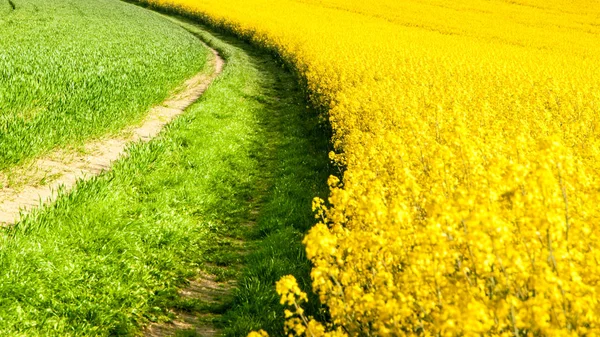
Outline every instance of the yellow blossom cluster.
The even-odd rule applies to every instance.
[[[332,323],[352,335],[393,336],[481,336],[594,336],[600,333],[600,7],[595,0],[147,0],[157,4],[181,8],[277,52],[298,71],[310,91],[313,104],[326,109],[334,133],[332,158],[345,168],[343,176],[330,178],[331,199],[314,201],[320,221],[305,238],[307,252],[314,265],[312,276],[314,289],[330,310]]]
[[[326,326],[310,317],[306,316],[302,307],[302,303],[308,301],[307,295],[299,287],[295,278],[291,275],[287,275],[280,279],[276,285],[276,290],[281,299],[279,303],[292,307],[293,311],[286,309],[285,314],[286,321],[284,327],[288,336],[326,337],[348,337],[341,327],[327,329]],[[258,332],[251,332],[247,337],[262,337],[259,335],[263,333],[263,337],[268,337],[268,334],[262,330]]]

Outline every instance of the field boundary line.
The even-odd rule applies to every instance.
[[[82,153],[67,153],[63,150],[55,151],[48,156],[33,161],[31,168],[42,174],[41,178],[51,180],[42,186],[28,184],[15,188],[8,187],[0,189],[0,226],[8,226],[19,222],[22,217],[36,208],[54,202],[59,195],[59,191],[67,192],[72,190],[79,181],[89,179],[111,169],[113,163],[127,155],[126,151],[129,145],[138,142],[147,142],[159,135],[164,127],[180,115],[202,95],[209,86],[222,72],[225,65],[225,61],[216,50],[199,40],[214,55],[210,62],[213,69],[211,74],[198,73],[184,83],[184,89],[169,97],[160,104],[151,108],[141,123],[135,126],[126,127],[121,133],[119,137],[108,138],[90,142],[85,144]]]

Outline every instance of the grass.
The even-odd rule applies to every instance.
[[[275,283],[284,275],[294,274],[303,289],[310,293],[311,285],[309,276],[310,264],[305,255],[301,241],[304,234],[315,222],[311,209],[312,198],[316,196],[325,197],[328,191],[325,182],[330,173],[329,161],[327,157],[330,135],[328,127],[323,124],[316,111],[305,108],[306,102],[295,77],[286,70],[281,70],[285,66],[273,56],[239,41],[224,33],[219,36],[221,40],[236,48],[225,50],[232,60],[240,60],[242,64],[252,64],[262,72],[264,86],[262,94],[257,97],[265,106],[262,112],[263,134],[263,157],[259,160],[264,192],[260,194],[260,211],[253,228],[246,238],[250,240],[251,253],[243,260],[243,267],[233,302],[220,321],[226,336],[244,336],[254,330],[263,329],[273,336],[283,336],[283,309],[274,290]],[[217,47],[221,46],[212,40],[214,36],[198,25],[181,23],[184,27]],[[318,300],[313,295],[306,313],[316,316],[323,315]],[[271,155],[265,155],[265,150],[270,151]]]
[[[300,242],[303,233],[314,221],[310,210],[311,198],[326,194],[328,132],[317,122],[316,113],[308,109],[296,79],[270,55],[234,39],[210,33],[196,24],[181,24],[219,50],[228,62],[224,72],[195,104],[152,142],[131,146],[128,158],[118,162],[113,170],[87,182],[81,182],[75,191],[61,196],[55,204],[32,214],[14,227],[0,232],[0,335],[114,336],[138,334],[145,323],[169,319],[168,308],[179,306],[194,310],[194,304],[182,303],[176,291],[200,270],[219,271],[222,278],[237,278],[239,286],[231,303],[212,310],[226,311],[220,322],[228,336],[242,336],[252,329],[264,328],[275,335],[282,335],[282,309],[274,292],[274,284],[283,274],[295,274],[307,288],[309,265]],[[239,240],[245,241],[249,255],[238,253]],[[235,265],[244,266],[238,274]]]
[[[149,107],[162,101],[184,80],[202,70],[208,55],[205,49],[185,30],[144,10],[113,0],[90,0],[83,2],[68,0],[0,0],[0,106],[0,171],[55,148],[84,142],[88,139],[116,132],[125,126],[141,119]]]

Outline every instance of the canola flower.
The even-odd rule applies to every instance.
[[[303,240],[312,263],[313,288],[331,313],[331,326],[315,322],[298,310],[305,299],[288,277],[278,283],[278,290],[293,311],[287,312],[289,333],[312,336],[357,335],[388,336],[541,336],[597,336],[600,332],[600,152],[600,7],[595,0],[455,0],[147,0],[157,5],[177,7],[275,50],[296,69],[308,86],[313,104],[326,109],[334,131],[332,159],[345,168],[343,176],[330,178],[331,197],[313,202],[320,221]]]

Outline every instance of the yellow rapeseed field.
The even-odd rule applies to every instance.
[[[313,287],[330,311],[333,327],[306,320],[298,309],[288,312],[290,332],[312,335],[445,336],[567,336],[600,335],[600,2],[593,0],[151,0],[161,5],[176,6],[200,15],[218,26],[225,26],[263,46],[277,50],[283,58],[295,66],[311,91],[313,104],[326,109],[334,132],[332,158],[345,168],[343,176],[330,178],[331,196],[329,201],[314,200],[320,221],[303,241],[313,265]],[[294,305],[305,299],[292,278],[286,277],[277,285],[285,303]]]

